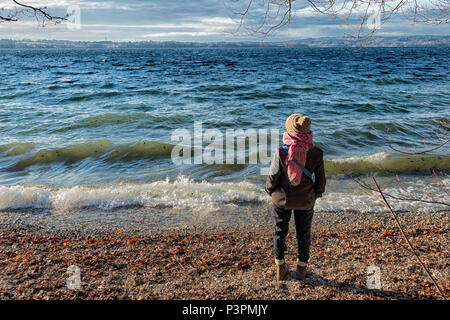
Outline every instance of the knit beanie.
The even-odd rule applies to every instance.
[[[303,133],[308,133],[311,129],[311,120],[309,117],[301,115],[302,114],[291,114],[286,120],[286,131],[288,132]]]

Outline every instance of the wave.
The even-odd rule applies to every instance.
[[[5,157],[12,156],[20,155],[26,153],[31,150],[35,148],[36,143],[24,143],[18,142],[16,143],[11,143],[3,145],[0,145],[0,154]]]
[[[337,159],[325,160],[325,168],[327,175],[350,174],[363,174],[377,172],[423,172],[428,171],[433,168],[441,170],[450,170],[450,157],[441,155],[411,155],[395,154],[384,152],[369,155]]]
[[[67,89],[70,88],[70,89],[77,88],[85,88],[90,87],[93,85],[89,83],[82,83],[64,82],[60,82],[63,84],[52,84],[46,87],[49,90]]]
[[[72,102],[87,101],[99,98],[107,98],[114,97],[122,95],[122,92],[116,91],[109,91],[107,92],[103,92],[91,93],[78,96],[74,96],[67,98],[63,99],[58,103]]]
[[[44,149],[40,150],[34,154],[21,160],[10,167],[8,171],[20,171],[30,166],[38,164],[44,164],[60,162],[73,163],[92,157],[93,158],[107,160],[126,160],[170,156],[173,145],[163,143],[155,141],[146,141],[132,144],[114,145],[109,139],[103,139],[92,142],[82,143],[55,149]]]
[[[298,91],[308,92],[313,91],[320,91],[328,88],[324,86],[300,86],[286,85],[282,85],[279,89],[279,90]]]
[[[0,186],[0,210],[35,209],[50,209],[63,210],[69,215],[71,210],[85,208],[96,208],[107,211],[118,208],[142,206],[160,208],[184,208],[198,210],[204,213],[249,204],[269,205],[271,201],[269,196],[264,191],[264,184],[245,181],[225,182],[196,182],[180,175],[176,180],[164,180],[141,184],[117,184],[98,186],[78,186],[55,188],[47,186],[20,185],[8,186]],[[344,211],[359,212],[385,212],[385,208],[375,200],[357,188],[356,184],[350,179],[330,179],[327,184],[327,190],[322,198],[317,199],[315,211],[340,212]],[[432,176],[413,178],[402,180],[409,192],[421,198],[429,198],[429,194],[439,195],[444,194],[441,186],[436,182]],[[447,206],[430,203],[419,203],[411,201],[400,201],[390,198],[390,202],[398,211],[411,211],[436,212],[447,210]],[[403,197],[402,190],[388,178],[379,177],[378,180],[386,194]],[[442,177],[442,183],[448,187],[450,183],[449,177]],[[176,214],[183,214],[183,210]]]
[[[91,93],[91,92],[78,95],[71,96],[63,99],[59,101],[59,103],[88,101],[96,99],[106,98],[110,98],[123,95],[124,94],[155,95],[168,95],[170,94],[175,95],[176,93],[165,90],[148,88],[125,92],[123,91],[104,91]],[[66,89],[69,87],[58,84],[48,86],[49,90]],[[76,87],[83,88],[93,86],[92,84],[86,83],[75,84],[70,87]],[[114,87],[114,85],[102,85],[101,88],[105,89],[109,89]],[[16,95],[10,97],[8,96],[2,97],[6,99],[11,99],[17,97]]]
[[[175,92],[171,92],[167,90],[156,89],[150,88],[147,88],[143,89],[139,89],[131,92],[134,93],[135,93],[147,95],[164,95],[162,96],[169,95],[177,95],[179,94]]]
[[[412,79],[395,77],[396,78],[382,78],[370,79],[369,81],[373,82],[374,84],[381,85],[401,84],[413,84],[418,80],[411,78]]]
[[[201,85],[193,89],[194,92],[198,91],[215,92],[235,92],[239,90],[250,89],[254,88],[256,86],[252,84],[243,85],[239,85],[235,84],[237,85]]]
[[[21,91],[23,92],[18,92],[2,96],[0,96],[0,100],[11,100],[28,95],[32,92],[30,91]]]
[[[265,92],[257,90],[253,90],[255,91],[251,91],[234,93],[235,96],[239,97],[239,99],[246,100],[263,99],[267,99],[276,97],[281,98],[286,98],[295,97],[296,95],[292,93],[279,91],[275,91]]]
[[[50,149],[36,149],[36,143],[13,143],[0,145],[0,156],[5,157],[22,156],[7,168],[7,171],[21,171],[33,165],[60,163],[70,164],[82,161],[89,158],[96,160],[127,163],[132,161],[149,159],[170,158],[174,144],[165,143],[157,141],[145,141],[133,143],[115,144],[110,139],[101,139],[99,140]],[[435,169],[446,171],[450,171],[450,156],[444,155],[410,155],[382,152],[374,154],[334,159],[325,158],[324,163],[327,176],[332,176],[344,174],[363,174],[379,172],[425,172]],[[223,174],[224,171],[231,172],[236,172],[244,170],[249,166],[250,156],[255,159],[259,156],[254,149],[250,154],[245,154],[244,163],[224,164],[205,164],[201,166],[209,172],[215,172]],[[120,116],[116,115],[108,116],[103,115],[98,118],[93,117],[85,122],[84,126],[99,126],[109,122],[114,123],[118,121],[130,121],[139,115]],[[234,141],[234,149],[237,149],[237,141]],[[260,167],[265,167],[269,164],[259,164]],[[195,151],[191,149],[192,157]]]
[[[191,120],[191,116],[187,115],[171,115],[167,116],[159,115],[153,115],[146,113],[121,114],[113,113],[106,113],[87,117],[83,119],[72,125],[54,130],[56,132],[63,132],[85,128],[94,128],[109,125],[114,125],[128,123],[132,123],[137,121],[141,121],[147,124],[161,124],[165,123],[170,124],[179,124]]]
[[[258,201],[265,201],[267,197],[261,192],[261,188],[257,185],[246,182],[233,183],[229,182],[217,183],[195,182],[184,177],[179,177],[174,181],[166,180],[145,184],[136,185],[130,184],[93,187],[85,186],[77,186],[66,188],[53,189],[45,186],[0,186],[0,210],[11,209],[38,208],[70,209],[90,207],[94,207],[104,210],[110,210],[115,208],[133,206],[174,207],[211,208],[224,203],[234,203]]]

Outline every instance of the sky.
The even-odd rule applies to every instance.
[[[79,15],[74,14],[71,19],[72,23],[64,23],[57,25],[48,24],[43,28],[32,16],[13,23],[0,23],[0,38],[9,39],[34,39],[89,41],[144,41],[148,40],[161,41],[171,40],[178,41],[197,41],[201,42],[218,41],[258,41],[262,36],[248,31],[247,27],[254,28],[264,15],[262,4],[266,2],[265,0],[253,0],[252,6],[243,27],[239,28],[240,15],[236,12],[242,12],[249,0],[133,0],[129,1],[109,0],[90,0],[22,0],[23,4],[46,7],[51,14],[64,16],[68,11],[75,14],[79,8]],[[359,27],[359,19],[345,21],[313,12],[306,0],[296,0],[293,4],[293,12],[290,24],[271,34],[265,41],[283,41],[299,39],[325,37],[339,37],[356,34]],[[437,26],[418,24],[413,24],[403,15],[394,15],[388,22],[381,25],[377,33],[384,36],[415,35],[450,35],[450,30],[448,24]],[[11,0],[0,0],[0,16],[16,8]],[[272,15],[276,11],[271,10]]]

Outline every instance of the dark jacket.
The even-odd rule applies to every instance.
[[[296,186],[292,186],[287,175],[287,167],[285,161],[287,153],[281,146],[274,154],[268,176],[266,182],[266,192],[271,196],[274,203],[279,207],[287,209],[304,210],[311,210],[314,206],[316,198],[321,197],[325,190],[326,181],[324,168],[323,155],[323,151],[316,147],[311,148],[307,153],[307,158],[305,166],[315,177],[315,183],[314,185],[309,177],[303,173],[300,184]]]

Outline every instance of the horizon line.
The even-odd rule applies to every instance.
[[[296,39],[273,41],[251,40],[233,40],[229,41],[223,40],[215,40],[217,41],[209,40],[202,41],[194,40],[146,40],[80,40],[58,39],[49,39],[43,38],[39,39],[23,38],[24,39],[1,38],[0,41],[48,41],[59,42],[57,41],[74,42],[109,43],[141,43],[152,42],[161,43],[165,42],[180,43],[230,43],[228,44],[237,43],[252,43],[256,44],[263,43],[279,43],[298,42],[310,40],[331,39],[348,40],[356,42],[361,41],[365,41],[365,39],[361,39],[353,38],[350,36],[347,37],[343,36],[323,36],[321,37],[313,37]],[[376,35],[371,39],[382,38],[423,38],[427,37],[440,38],[450,38],[450,35],[410,35],[404,34],[406,35]]]

